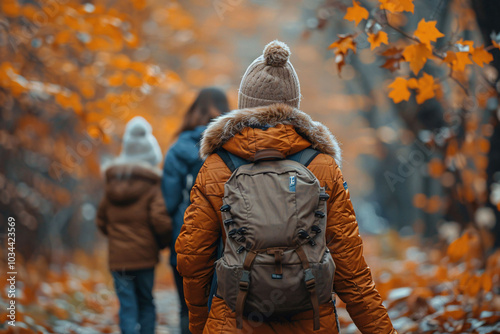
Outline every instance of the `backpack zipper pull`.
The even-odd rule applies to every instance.
[[[236,253],[240,254],[241,253],[246,249],[244,246],[241,246],[237,249]]]

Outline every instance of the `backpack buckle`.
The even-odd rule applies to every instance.
[[[325,213],[319,210],[315,211],[315,216],[319,218],[324,218],[326,216]]]
[[[308,233],[305,230],[301,229],[300,229],[298,233],[299,237],[302,239],[309,239],[310,237]]]
[[[325,201],[329,199],[331,197],[326,193],[321,193],[319,196],[320,200],[325,200]]]
[[[306,288],[309,290],[313,289],[315,286],[315,278],[310,268],[308,268],[304,270],[304,280],[306,284]]]
[[[230,205],[226,204],[222,206],[221,205],[220,211],[222,212],[226,212],[230,211],[231,207]]]
[[[249,287],[250,281],[250,272],[246,270],[242,270],[242,275],[239,282],[239,286],[240,290],[247,291]]]
[[[224,225],[228,226],[234,224],[234,220],[232,218],[228,218],[230,219],[227,219],[223,221]]]
[[[321,228],[317,225],[313,225],[311,228],[311,230],[317,234],[321,233],[322,232]]]
[[[234,238],[237,232],[237,229],[233,229],[228,232],[228,236],[231,238]]]
[[[244,235],[248,233],[247,232],[248,228],[243,226],[244,227],[240,227],[237,231],[236,233],[240,235]]]

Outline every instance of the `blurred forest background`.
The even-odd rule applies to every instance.
[[[301,109],[328,126],[343,144],[345,174],[365,244],[365,253],[397,329],[403,332],[500,332],[500,254],[495,251],[500,244],[500,119],[498,75],[500,70],[500,4],[495,0],[312,0],[308,1],[218,0],[209,1],[109,0],[1,0],[0,9],[0,225],[4,234],[8,216],[16,217],[21,319],[26,332],[71,333],[116,332],[116,305],[106,267],[105,242],[95,228],[96,206],[103,192],[100,166],[118,153],[125,123],[138,114],[150,122],[164,154],[171,143],[185,111],[201,87],[220,86],[230,97],[231,108],[237,108],[237,90],[243,72],[268,42],[277,38],[287,43],[292,51],[291,59],[300,79],[303,97]],[[166,257],[158,276],[157,294],[163,297],[160,318],[161,332],[175,332],[175,297],[167,292],[172,283]],[[356,331],[344,309],[339,311],[342,324],[349,333]],[[424,23],[435,21],[437,32]],[[13,330],[0,325],[0,333]],[[6,319],[0,309],[0,324]],[[1,248],[3,264],[6,247]]]

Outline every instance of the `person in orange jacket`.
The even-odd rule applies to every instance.
[[[186,212],[183,227],[176,243],[178,270],[184,281],[185,298],[189,309],[190,330],[193,334],[204,333],[339,333],[334,301],[319,306],[320,329],[313,332],[313,310],[308,310],[291,316],[285,319],[256,322],[244,318],[242,330],[237,328],[235,312],[229,308],[224,300],[215,293],[209,313],[207,305],[214,271],[218,237],[225,237],[220,209],[223,203],[224,185],[231,175],[230,170],[219,155],[214,153],[221,148],[232,154],[249,161],[254,161],[256,152],[268,149],[278,150],[284,156],[290,156],[309,147],[320,152],[310,163],[308,167],[328,193],[326,242],[336,266],[333,290],[346,305],[351,318],[362,333],[396,333],[371,276],[371,272],[363,257],[363,246],[349,193],[341,171],[341,152],[338,142],[326,127],[298,109],[301,97],[298,77],[289,59],[290,51],[287,45],[276,40],[267,45],[263,54],[249,66],[241,82],[238,102],[239,110],[235,110],[214,120],[204,133],[201,143],[200,155],[206,158],[191,193],[191,203]]]

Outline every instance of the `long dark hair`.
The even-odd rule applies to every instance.
[[[195,100],[186,113],[181,128],[178,130],[177,135],[185,131],[192,130],[201,125],[206,125],[214,118],[229,111],[229,106],[227,98],[223,91],[214,87],[210,87],[201,90]]]

